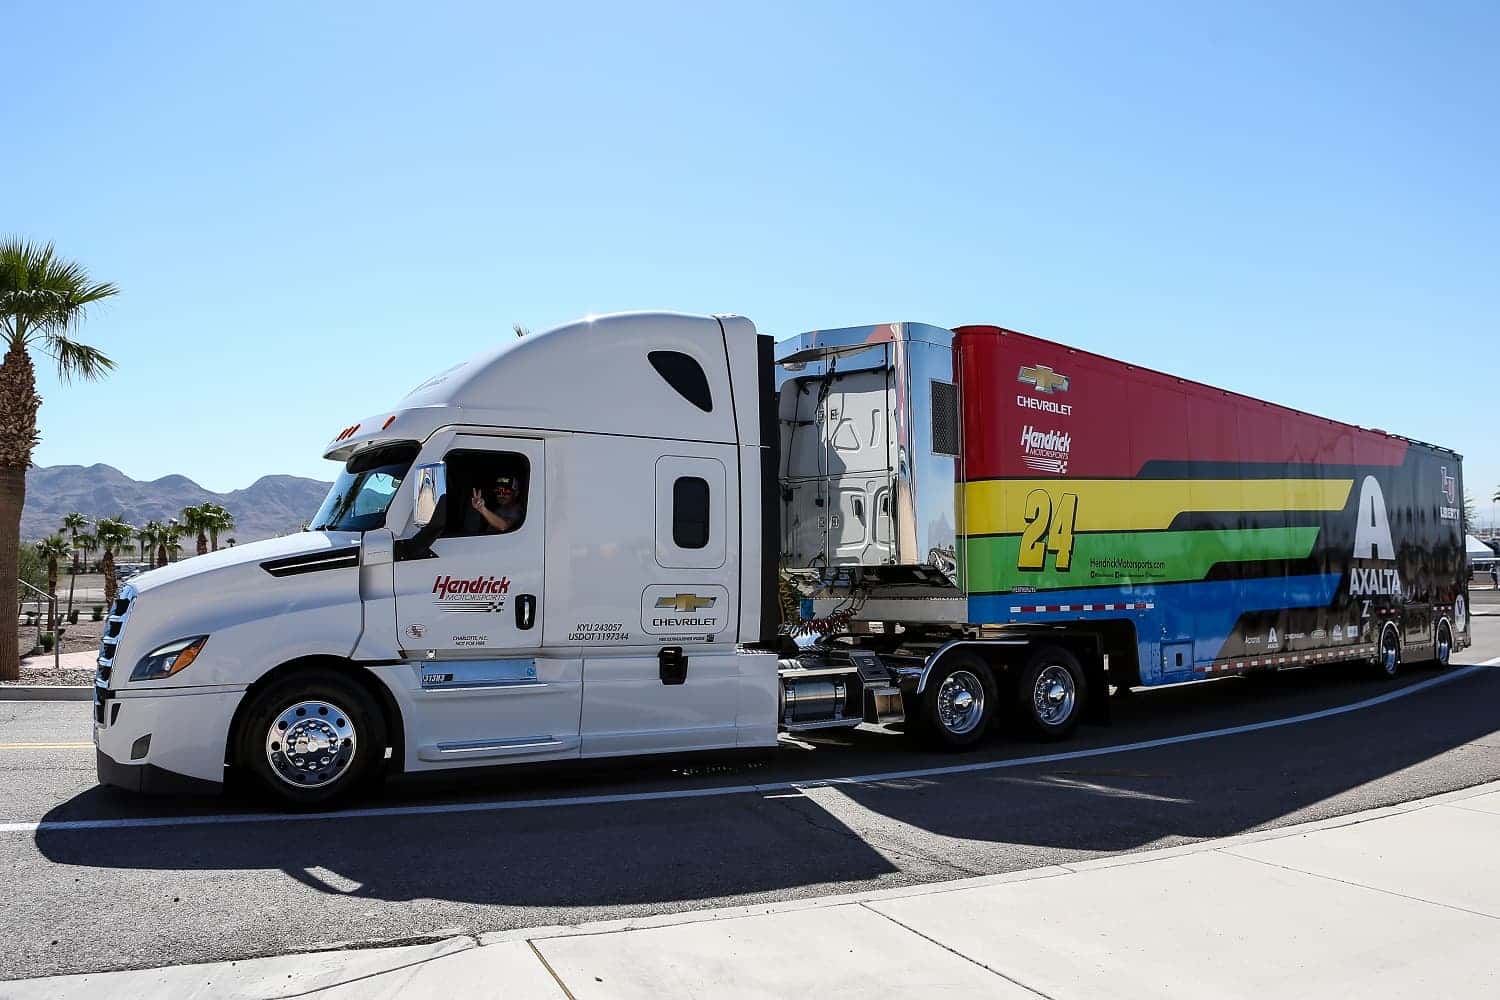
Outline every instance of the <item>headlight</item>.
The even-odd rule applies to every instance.
[[[160,647],[141,659],[132,672],[131,681],[152,680],[170,676],[184,669],[194,661],[207,641],[208,636],[197,636],[177,640]]]

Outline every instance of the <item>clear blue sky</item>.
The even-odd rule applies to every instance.
[[[1449,445],[1466,454],[1467,485],[1487,515],[1500,478],[1500,126],[1500,6],[1444,4],[1089,4],[888,4],[598,5],[177,4],[12,4],[4,16],[0,230],[51,241],[123,290],[85,329],[121,366],[108,383],[60,388],[47,376],[38,464],[110,462],[139,479],[179,472],[221,491],[273,472],[330,476],[319,448],[344,425],[385,407],[425,376],[509,336],[513,321],[539,329],[588,313],[640,308],[741,312],[778,337],[813,328],[908,318],[943,325],[990,321],[1325,414]]]

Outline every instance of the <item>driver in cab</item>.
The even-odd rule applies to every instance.
[[[519,484],[516,475],[502,474],[497,476],[490,491],[484,491],[477,487],[473,489],[470,500],[471,509],[465,516],[465,532],[471,535],[508,532],[514,530],[522,521],[524,512],[519,497]]]

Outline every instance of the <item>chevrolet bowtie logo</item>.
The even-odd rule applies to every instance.
[[[658,609],[670,609],[680,612],[694,612],[703,608],[712,607],[716,602],[717,598],[713,596],[703,597],[689,593],[680,593],[673,596],[665,596],[658,599],[655,606]]]
[[[1020,367],[1018,375],[1018,381],[1032,385],[1040,392],[1049,394],[1055,391],[1068,391],[1070,381],[1067,376],[1059,374],[1049,367],[1042,365]]]

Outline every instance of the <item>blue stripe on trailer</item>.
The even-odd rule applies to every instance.
[[[969,598],[969,621],[988,624],[1133,618],[1136,625],[1143,684],[1180,680],[1192,670],[1162,676],[1157,668],[1160,661],[1158,651],[1162,641],[1193,641],[1195,663],[1209,663],[1216,657],[1240,617],[1249,612],[1329,606],[1342,581],[1342,574],[1330,574],[1080,589],[1021,594],[982,595]]]

